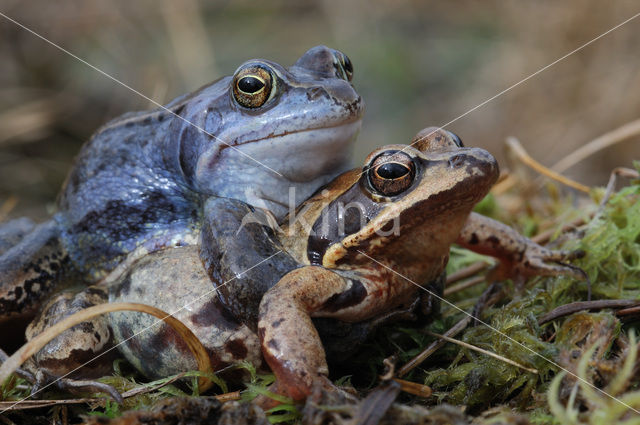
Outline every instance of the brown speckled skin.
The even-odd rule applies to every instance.
[[[324,268],[315,266],[309,266],[289,272],[279,283],[265,294],[260,306],[260,318],[258,332],[262,343],[265,359],[277,377],[281,390],[296,400],[304,399],[309,393],[314,382],[327,377],[329,372],[320,338],[311,320],[310,313],[320,310],[330,297],[348,290],[349,282],[334,272]]]
[[[281,242],[289,254],[306,266],[290,272],[262,296],[258,327],[265,359],[278,378],[275,389],[298,400],[307,397],[315,380],[327,387],[327,366],[321,342],[310,318],[328,317],[350,322],[371,320],[395,309],[405,308],[421,294],[421,288],[441,280],[448,258],[450,245],[457,242],[475,251],[496,256],[501,260],[503,276],[520,278],[538,274],[572,274],[573,269],[544,263],[567,258],[568,253],[551,251],[537,245],[501,223],[470,213],[473,206],[484,197],[498,177],[498,168],[493,156],[481,149],[462,148],[459,139],[447,131],[430,128],[422,131],[414,139],[413,147],[390,145],[373,152],[365,162],[365,168],[344,173],[298,208],[300,219],[285,227]],[[386,197],[375,191],[367,179],[368,167],[380,153],[389,150],[403,150],[417,166],[413,184],[403,192]],[[360,202],[367,220],[363,226],[341,235],[336,234],[334,218],[347,216],[344,210],[340,214],[339,203]],[[320,225],[322,210],[328,211],[328,230]],[[399,231],[381,236],[375,232],[381,229],[390,230],[395,227]],[[300,237],[310,225],[315,233],[308,238]]]
[[[132,302],[152,305],[174,315],[192,330],[208,352],[214,369],[219,370],[235,362],[246,360],[260,368],[262,361],[259,340],[255,332],[232,315],[219,299],[202,264],[198,245],[170,248],[143,255],[125,268],[118,269],[111,273],[100,286],[94,285],[80,292],[70,291],[61,293],[50,299],[27,330],[27,338],[30,339],[58,321],[84,308],[106,302]],[[156,317],[136,312],[115,312],[78,325],[65,332],[44,347],[34,358],[33,371],[40,370],[48,377],[60,377],[117,344],[118,350],[133,366],[151,379],[158,379],[198,368],[193,355],[179,335],[166,324],[159,323]],[[72,377],[76,379],[96,378],[111,373],[112,363],[117,351],[113,350],[109,356],[104,356],[77,371]],[[240,374],[232,372],[223,376],[232,379]]]
[[[299,400],[308,395],[313,381],[326,378],[328,372],[322,345],[310,317],[330,317],[349,322],[358,322],[374,318],[392,310],[408,306],[420,295],[417,283],[424,285],[437,279],[443,272],[448,259],[449,247],[457,238],[473,206],[484,197],[498,176],[498,168],[494,158],[484,150],[472,148],[459,148],[451,141],[447,132],[441,131],[430,136],[429,140],[419,144],[420,150],[402,145],[387,146],[372,153],[364,164],[370,164],[381,152],[402,150],[411,157],[416,166],[416,176],[411,186],[403,192],[390,197],[383,196],[370,187],[366,171],[354,170],[343,174],[299,208],[302,218],[286,228],[281,240],[288,253],[307,266],[290,272],[265,294],[260,305],[259,333],[265,359],[277,376],[278,389]],[[299,237],[306,223],[318,223],[324,208],[331,216],[338,203],[359,202],[367,213],[367,223],[355,232],[340,237],[331,229],[320,230],[316,239]],[[398,225],[396,234],[388,232],[381,236],[376,232],[380,229],[389,229],[394,223]]]
[[[110,285],[109,301],[151,303],[156,307],[174,315],[192,330],[209,352],[214,369],[218,370],[234,362],[245,360],[260,366],[260,344],[256,334],[230,314],[220,301],[201,262],[197,245],[167,249],[150,254],[133,264],[126,272],[119,276]],[[167,324],[161,324],[148,331],[144,329],[158,321],[156,317],[134,312],[118,312],[110,315],[115,342],[125,341],[133,335],[139,334],[117,348],[132,364],[150,378],[161,378],[197,368],[197,364],[187,346]]]
[[[74,378],[97,378],[110,372],[114,355],[103,355],[94,361],[94,358],[113,346],[112,334],[108,321],[105,316],[100,316],[70,328],[48,344],[34,356],[33,360],[38,367],[32,367],[42,372],[47,376],[54,377],[61,376],[80,367],[92,359],[91,367],[81,368],[69,377]],[[49,299],[40,312],[37,320],[32,321],[25,332],[27,339],[31,339],[59,321],[85,308],[106,302],[107,294],[104,288],[93,286],[78,293],[72,292],[63,292]],[[73,340],[73,344],[68,343]]]

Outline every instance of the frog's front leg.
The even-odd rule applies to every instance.
[[[210,278],[217,290],[219,298],[225,306],[238,320],[254,329],[258,318],[258,308],[263,295],[272,287],[288,272],[299,267],[298,263],[284,250],[269,222],[270,212],[253,207],[241,201],[228,198],[210,198],[204,205],[204,221],[202,230],[201,259]]]
[[[507,225],[476,213],[471,213],[468,218],[456,242],[466,248],[478,253],[495,257],[499,259],[500,263],[493,276],[496,279],[514,278],[518,283],[529,277],[539,275],[551,276],[562,274],[583,278],[583,274],[576,268],[561,264],[559,262],[579,258],[585,254],[580,251],[567,251],[553,250],[543,247],[523,236]]]
[[[324,306],[326,302],[345,293],[349,286],[348,280],[325,268],[314,266],[309,266],[294,270],[286,275],[272,288],[264,296],[260,304],[258,330],[264,358],[276,376],[276,391],[287,395],[296,400],[302,400],[310,394],[313,384],[319,382],[328,388],[334,388],[328,379],[329,372],[323,347],[318,333],[311,320],[311,314]]]

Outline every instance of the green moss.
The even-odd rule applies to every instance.
[[[537,319],[558,306],[587,299],[587,281],[568,277],[548,277],[531,279],[524,294],[517,294],[507,285],[507,295],[501,303],[484,312],[482,319],[492,327],[481,325],[468,328],[455,338],[496,353],[539,372],[534,374],[472,350],[449,344],[437,351],[424,363],[410,374],[410,380],[432,386],[434,398],[421,403],[432,404],[445,402],[466,407],[466,412],[476,417],[474,424],[500,423],[501,416],[483,414],[498,409],[516,410],[533,424],[561,424],[568,423],[615,424],[623,418],[625,411],[620,411],[621,404],[609,399],[604,404],[602,394],[590,391],[584,382],[574,396],[575,407],[567,407],[571,386],[562,390],[563,397],[547,400],[547,396],[576,380],[558,383],[561,368],[575,371],[584,355],[595,356],[595,366],[582,362],[584,380],[610,389],[615,384],[620,398],[640,404],[640,395],[626,389],[640,388],[640,375],[631,373],[630,363],[625,361],[630,355],[626,333],[636,327],[634,322],[624,325],[610,312],[581,312],[539,327]],[[640,186],[634,183],[614,194],[604,208],[572,237],[555,245],[553,249],[584,250],[587,256],[571,263],[586,271],[592,286],[592,299],[640,299]],[[378,341],[379,351],[369,359],[379,368],[381,360],[392,352],[396,354],[400,365],[434,341],[418,328],[403,328],[400,332],[397,328],[384,331]],[[424,328],[442,334],[464,316],[457,310],[444,304],[442,316]],[[597,209],[597,204],[577,210],[563,199],[553,199],[548,207],[567,221]],[[485,286],[479,285],[454,294],[447,300],[468,311],[474,305]],[[462,249],[453,248],[447,273],[455,271],[483,258]],[[516,221],[531,229],[536,228],[537,213]],[[494,213],[495,200],[489,198],[480,210]],[[571,409],[593,412],[589,415],[572,413]],[[602,191],[593,191],[594,200],[602,196]],[[592,406],[605,406],[601,413]],[[596,355],[591,349],[597,345]]]
[[[586,252],[586,257],[574,263],[585,271],[591,280],[594,298],[613,299],[617,298],[640,299],[640,201],[640,186],[634,185],[625,188],[611,198],[602,212],[587,224],[582,238],[564,244],[566,249],[579,249]],[[566,278],[559,278],[548,285],[553,300],[561,304],[570,299],[580,298],[576,292],[584,294],[586,289],[585,283]]]

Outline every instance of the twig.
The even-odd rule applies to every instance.
[[[606,205],[614,191],[617,178],[619,176],[630,178],[640,178],[640,174],[635,170],[623,167],[617,167],[612,171],[603,197],[597,210],[596,215],[599,215],[604,209]]]
[[[640,311],[640,305],[636,306],[622,309],[617,311],[616,314],[618,316],[622,316],[637,315]]]
[[[609,308],[615,309],[616,308],[627,308],[640,305],[640,301],[636,300],[595,300],[593,301],[582,301],[565,304],[554,309],[550,312],[544,315],[538,320],[538,324],[542,325],[543,324],[554,320],[561,317],[585,310],[597,310]]]
[[[443,296],[447,296],[471,287],[476,285],[486,280],[485,276],[476,276],[476,277],[447,288],[443,292]]]
[[[455,282],[466,278],[472,276],[481,271],[487,268],[490,265],[484,261],[479,261],[472,264],[453,273],[447,277],[446,286],[450,285]]]
[[[432,343],[424,350],[408,362],[398,370],[397,376],[401,377],[405,375],[424,361],[432,354],[445,344],[447,342],[441,339]],[[466,328],[471,320],[471,316],[465,315],[466,316],[462,319],[446,332],[445,335],[450,336],[454,336]]]
[[[415,395],[419,397],[426,398],[430,397],[432,394],[432,390],[429,386],[412,382],[397,378],[393,378],[393,382],[394,381],[400,384],[400,389],[404,392]]]

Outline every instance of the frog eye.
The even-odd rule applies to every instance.
[[[336,73],[339,78],[342,78],[348,81],[351,81],[353,77],[353,65],[349,58],[341,52],[335,50],[334,55],[334,68],[336,69]]]
[[[236,101],[242,106],[248,108],[257,108],[264,105],[267,101],[271,99],[275,93],[276,79],[271,71],[263,65],[251,64],[238,70],[235,75],[233,81],[233,94]]]
[[[370,184],[376,191],[385,196],[394,196],[408,189],[412,185],[415,175],[415,165],[411,158],[406,154],[400,151],[387,151],[377,156],[371,163],[367,171]]]
[[[463,143],[460,137],[456,134],[450,131],[447,131],[447,132],[450,136],[455,144],[459,147],[464,147]]]

